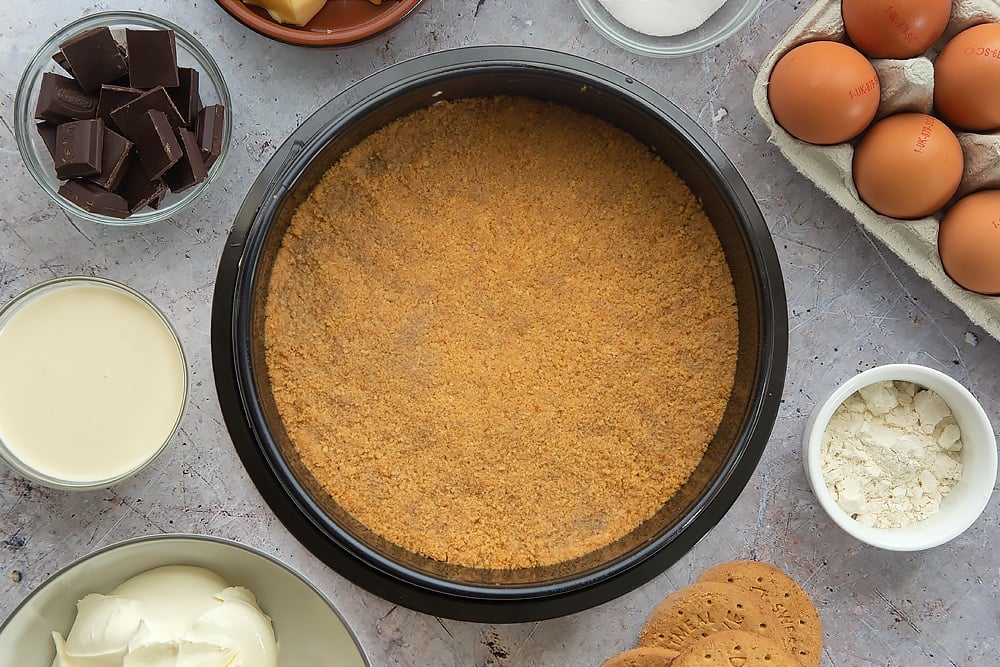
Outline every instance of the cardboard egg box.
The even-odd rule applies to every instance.
[[[790,28],[764,60],[756,78],[753,94],[754,103],[770,132],[769,141],[777,146],[794,167],[855,217],[863,227],[913,268],[967,314],[970,320],[1000,341],[1000,296],[983,296],[959,287],[945,273],[937,253],[937,232],[941,211],[928,218],[904,221],[879,215],[861,201],[853,182],[851,167],[855,141],[831,146],[819,146],[800,141],[789,134],[776,122],[767,101],[767,85],[776,62],[791,49],[804,43],[824,39],[849,43],[842,21],[840,0],[817,0]],[[966,28],[985,22],[1000,22],[1000,0],[955,0],[948,28],[940,40],[923,56],[904,60],[872,60],[880,80],[881,98],[876,120],[897,112],[912,111],[930,113],[933,99],[933,59],[947,41]],[[983,134],[955,131],[966,157],[963,179],[956,197],[978,190],[1000,188],[1000,132]]]

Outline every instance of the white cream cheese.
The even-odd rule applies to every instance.
[[[166,566],[147,571],[128,580],[106,595],[90,593],[78,602],[76,620],[65,639],[57,632],[52,633],[57,653],[52,667],[277,667],[277,647],[270,619],[260,609],[252,592],[243,587],[231,587],[217,574],[204,568],[189,566]]]

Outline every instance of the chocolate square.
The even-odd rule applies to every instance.
[[[143,91],[129,87],[124,87],[105,84],[101,86],[99,94],[96,115],[104,120],[107,127],[118,128],[111,116],[112,111],[132,101],[142,95]]]
[[[101,26],[82,33],[61,44],[60,49],[80,86],[87,93],[97,92],[101,84],[114,82],[127,73],[128,69],[118,45],[107,26]]]
[[[194,133],[183,128],[177,130],[177,136],[184,152],[183,157],[164,174],[163,178],[172,192],[179,193],[207,179],[207,171]]]
[[[72,76],[73,74],[72,69],[61,50],[52,55],[52,60],[61,68],[67,73]]]
[[[171,167],[179,161],[183,155],[183,150],[177,138],[164,113],[156,109],[150,109],[132,125],[132,132],[129,136],[135,144],[138,156],[148,178],[152,180],[160,177]]]
[[[137,164],[138,159],[134,152],[129,160],[129,164],[124,171],[124,176],[115,191],[126,200],[128,211],[133,213],[155,202],[158,204],[167,188],[166,184],[160,179],[149,179],[141,165]]]
[[[107,190],[115,190],[122,180],[126,166],[132,153],[133,143],[119,134],[105,127],[104,136],[101,173],[87,179]]]
[[[165,187],[157,196],[148,202],[148,206],[153,209],[159,209],[163,204],[164,199],[166,192]]]
[[[225,121],[225,108],[221,105],[210,105],[202,109],[197,118],[195,131],[198,143],[208,169],[212,166],[221,153],[222,147],[222,139]]]
[[[54,165],[57,177],[63,179],[100,174],[102,169],[104,133],[103,121],[98,119],[65,122],[57,126]]]
[[[126,43],[129,56],[128,69],[130,85],[136,88],[150,89],[158,86],[177,87],[179,83],[175,38],[174,30],[143,30],[125,29]]]
[[[119,43],[118,48],[126,65],[126,73],[114,81],[110,82],[110,85],[114,85],[120,87],[130,87],[129,82],[129,78],[127,70],[128,66],[128,53],[124,44]]]
[[[199,90],[199,74],[197,70],[192,68],[179,68],[179,86],[168,89],[168,93],[171,97],[180,113],[186,125],[190,126],[195,122],[202,106]]]
[[[164,113],[170,126],[175,129],[184,126],[183,119],[166,90],[161,86],[148,91],[133,100],[118,108],[111,111],[111,117],[119,131],[134,142],[138,143],[133,135],[132,125],[139,119],[152,109],[158,110]]]
[[[108,191],[88,181],[70,180],[62,185],[58,191],[59,195],[83,209],[93,213],[119,218],[127,218],[130,212],[125,198],[117,194]]]
[[[47,72],[42,75],[34,118],[58,123],[67,120],[90,119],[96,117],[97,105],[97,98],[86,94],[75,80],[51,72]]]
[[[36,129],[48,151],[51,157],[55,158],[57,124],[49,122],[36,123]]]

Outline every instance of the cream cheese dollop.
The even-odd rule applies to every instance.
[[[201,567],[178,565],[159,567],[142,573],[126,581],[106,595],[96,593],[85,596],[77,603],[77,617],[67,637],[53,631],[56,653],[52,667],[276,667],[278,650],[270,618],[260,609],[253,593],[246,588],[231,586],[215,572]]]

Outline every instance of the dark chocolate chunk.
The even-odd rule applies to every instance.
[[[175,38],[173,30],[141,30],[125,29],[126,44],[129,55],[128,69],[130,85],[136,88],[150,89],[158,86],[175,87],[179,85]]]
[[[108,191],[88,181],[70,180],[62,185],[58,191],[59,195],[83,209],[93,213],[119,218],[126,218],[130,213],[126,199],[119,195]]]
[[[61,44],[60,48],[76,79],[86,93],[96,92],[102,84],[111,83],[119,79],[128,72],[128,68],[117,43],[106,25],[82,33]]]
[[[160,179],[150,179],[146,176],[145,171],[137,162],[137,157],[133,153],[120,184],[116,189],[117,193],[126,199],[129,212],[133,213],[155,202],[159,204],[167,188],[166,184]]]
[[[52,55],[52,60],[66,72],[72,76],[73,74],[72,69],[61,50]]]
[[[56,132],[56,148],[54,156],[54,165],[57,177],[63,179],[100,174],[102,169],[104,130],[103,120],[98,119],[65,122],[58,125]]]
[[[97,98],[89,95],[83,91],[75,80],[49,72],[45,72],[42,77],[34,118],[58,123],[66,120],[89,119],[96,117],[97,105]]]
[[[135,144],[139,160],[145,170],[146,176],[150,179],[158,178],[179,161],[183,155],[183,149],[174,133],[174,129],[170,126],[164,113],[156,109],[151,109],[132,125],[132,133],[129,137]]]
[[[167,89],[186,125],[190,126],[195,122],[202,106],[199,90],[199,72],[192,68],[179,68],[179,86]]]
[[[55,157],[56,139],[57,124],[49,122],[42,122],[35,125],[41,138],[49,153],[53,158]]]
[[[163,179],[173,193],[179,193],[207,179],[207,171],[194,133],[183,128],[177,130],[177,136],[184,152],[183,157],[163,175]]]
[[[153,209],[158,209],[162,206],[166,190],[164,189],[153,199],[149,201],[148,206]]]
[[[99,95],[96,115],[102,119],[108,127],[117,128],[111,116],[112,111],[124,105],[140,96],[144,92],[138,89],[105,84],[101,86]]]
[[[145,92],[133,100],[118,108],[111,111],[111,116],[119,131],[134,142],[138,143],[133,134],[132,125],[149,111],[153,109],[161,111],[165,115],[170,126],[174,129],[184,126],[183,119],[166,90],[161,86]]]
[[[198,116],[196,124],[196,137],[207,168],[212,166],[221,153],[222,147],[222,139],[225,121],[225,108],[221,105],[211,105],[202,109]]]
[[[87,179],[108,190],[115,190],[120,183],[133,148],[133,143],[124,137],[105,127],[102,160],[102,169],[99,175]]]
[[[118,48],[126,65],[126,72],[123,76],[112,82],[108,85],[114,85],[120,87],[130,87],[130,80],[127,72],[128,62],[128,54],[126,48],[123,44],[119,43]]]

